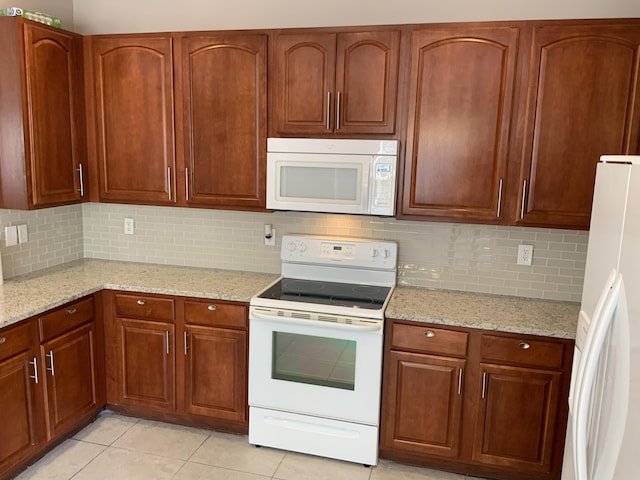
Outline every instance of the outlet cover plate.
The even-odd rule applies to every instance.
[[[519,245],[518,249],[517,264],[519,265],[532,266],[533,250],[533,245]]]

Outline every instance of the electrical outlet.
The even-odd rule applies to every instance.
[[[133,235],[134,233],[134,219],[130,218],[125,218],[124,221],[124,234]]]
[[[532,266],[533,250],[533,245],[519,245],[518,249],[517,264],[519,265]]]

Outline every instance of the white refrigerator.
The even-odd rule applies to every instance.
[[[640,480],[640,156],[602,156],[597,170],[580,316],[578,324],[569,402],[570,410],[561,480]]]

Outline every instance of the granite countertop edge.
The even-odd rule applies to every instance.
[[[0,329],[104,289],[245,302],[279,278],[277,274],[104,260],[82,259],[37,272],[9,279],[0,288]],[[573,339],[575,335],[579,307],[577,303],[402,286],[396,288],[386,310],[386,318],[514,333]]]

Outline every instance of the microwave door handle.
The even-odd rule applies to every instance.
[[[305,320],[290,318],[285,318],[272,315],[250,312],[250,320],[261,320],[280,323],[290,325],[311,326],[323,328],[327,328],[337,330],[368,332],[374,332],[382,330],[382,324],[368,325],[352,325],[333,322],[321,321]]]

